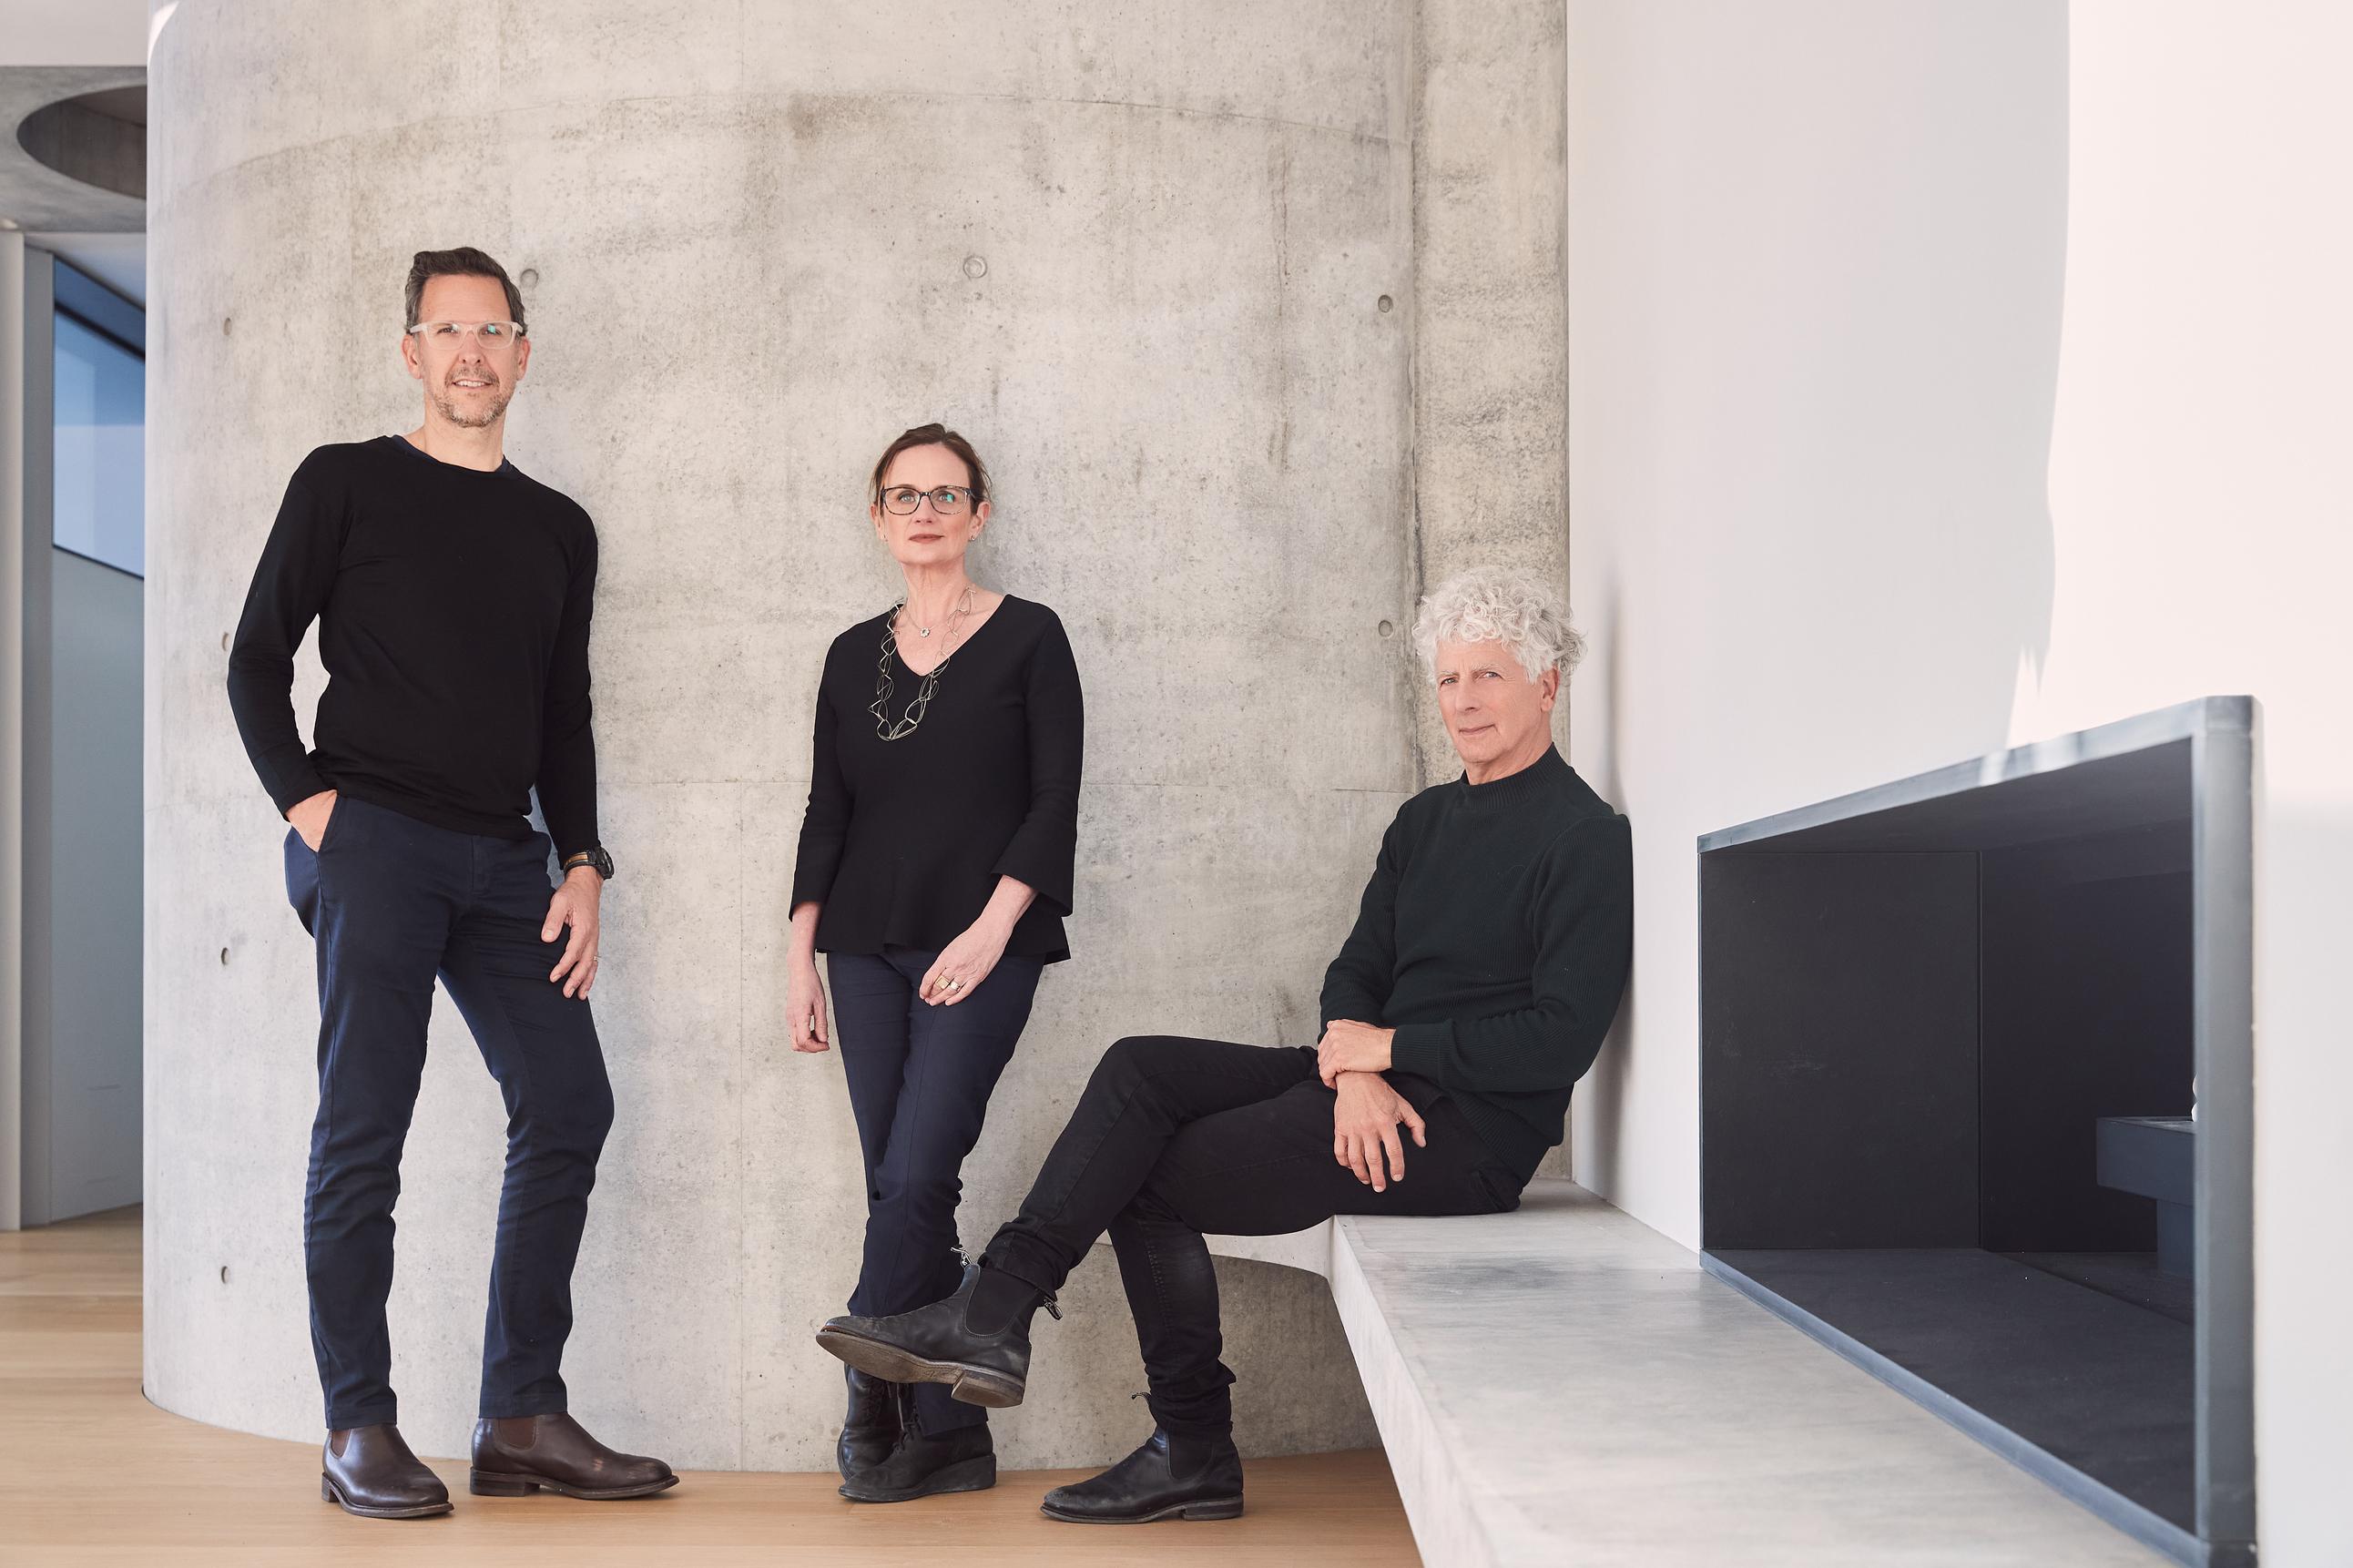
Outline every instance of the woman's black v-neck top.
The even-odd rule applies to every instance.
[[[944,947],[978,917],[1004,875],[1034,888],[1037,899],[1017,925],[1005,952],[1051,963],[1070,957],[1062,923],[1071,908],[1082,742],[1082,697],[1071,648],[1059,618],[1045,605],[1009,596],[955,650],[915,730],[895,742],[879,739],[873,707],[889,613],[860,623],[836,637],[827,655],[816,705],[811,784],[790,901],[822,903],[816,946],[825,952],[878,953],[887,945],[931,951]],[[893,654],[888,715],[892,726],[903,720],[923,682]]]

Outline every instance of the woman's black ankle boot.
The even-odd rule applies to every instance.
[[[837,1447],[837,1465],[845,1481],[889,1458],[902,1435],[901,1386],[849,1366],[845,1368],[849,1405]]]
[[[913,1385],[897,1385],[902,1431],[900,1440],[886,1459],[846,1479],[839,1493],[852,1501],[873,1503],[900,1502],[934,1494],[987,1489],[996,1484],[996,1464],[989,1429],[984,1422],[956,1427],[934,1436],[923,1432],[915,1415]]]

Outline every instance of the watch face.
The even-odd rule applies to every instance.
[[[599,845],[594,852],[593,865],[600,876],[609,879],[614,874],[614,862],[610,853]]]

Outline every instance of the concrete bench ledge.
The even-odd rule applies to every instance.
[[[1831,1565],[2150,1565],[2165,1562],[1702,1271],[1696,1256],[1567,1181],[1538,1178],[1515,1214],[1442,1219],[1346,1218],[1288,1237],[1210,1238],[1215,1251],[1311,1269],[1329,1279],[1421,1552],[1429,1564],[1718,1566],[1724,1563]]]

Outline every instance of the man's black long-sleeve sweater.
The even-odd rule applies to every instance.
[[[1328,971],[1320,1003],[1324,1025],[1343,1018],[1395,1029],[1391,1070],[1430,1081],[1451,1098],[1494,1152],[1525,1182],[1547,1150],[1561,1142],[1572,1084],[1588,1069],[1618,1010],[1631,963],[1632,880],[1630,825],[1551,749],[1529,768],[1481,785],[1460,779],[1424,791],[1404,805],[1387,832],[1355,926]]]
[[[598,843],[588,649],[597,555],[594,526],[577,503],[508,465],[489,472],[436,461],[397,436],[315,449],[294,474],[256,572],[233,645],[227,684],[240,733],[256,770],[280,812],[327,788],[455,831],[510,838],[526,837],[532,788],[561,856]],[[314,618],[329,682],[315,716],[315,750],[305,751],[290,700],[294,653]]]

